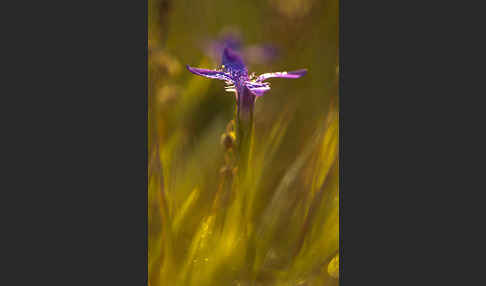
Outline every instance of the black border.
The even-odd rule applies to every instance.
[[[3,257],[8,260],[9,269],[2,279],[10,279],[1,285],[147,285],[148,254],[147,229],[147,86],[148,45],[147,1],[86,1],[72,3],[32,3],[18,8],[22,12],[9,27],[15,37],[2,40],[13,45],[12,51],[3,53],[15,61],[7,73],[17,77],[16,81],[9,79],[4,81],[12,87],[3,93],[6,100],[2,105],[12,112],[4,120],[11,128],[2,134],[3,141],[12,143],[4,148],[10,156],[3,156],[3,162],[11,166],[3,176],[1,189],[12,198],[0,200],[12,209],[4,216],[10,223],[2,228],[4,244],[13,254],[4,253]]]

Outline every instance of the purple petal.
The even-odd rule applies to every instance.
[[[233,50],[227,47],[226,47],[223,52],[222,63],[225,68],[234,71],[238,71],[242,72],[247,73],[247,70],[242,58],[240,54]]]
[[[249,90],[253,92],[256,96],[262,96],[266,91],[270,90],[270,86],[269,83],[250,82],[247,82],[245,83]]]
[[[241,49],[242,43],[241,37],[239,34],[235,33],[227,33],[222,37],[222,41],[221,41],[224,46],[229,48],[237,51]]]
[[[224,47],[228,47],[233,50],[237,51],[240,50],[243,44],[243,38],[240,29],[239,29],[235,27],[225,27],[220,33],[219,38],[218,40],[223,47],[220,54],[220,56],[223,51]]]
[[[299,70],[287,72],[281,72],[267,73],[260,75],[257,79],[257,81],[263,81],[269,78],[298,78],[306,74],[307,72],[307,70],[305,69],[301,69]]]
[[[264,96],[263,95],[265,92],[270,90],[270,88],[266,90],[258,90],[250,89],[251,92],[258,97],[260,96]]]
[[[233,51],[237,51],[241,50],[243,44],[241,32],[237,28],[227,27],[223,29],[218,37],[214,39],[206,41],[203,48],[205,53],[216,62],[219,64],[223,64],[220,61],[223,54],[224,48],[227,47],[233,50]]]
[[[213,60],[217,62],[221,60],[221,55],[223,54],[224,50],[225,47],[229,47],[233,50],[238,51],[240,48],[241,44],[226,39],[224,40],[214,40],[206,43],[203,48],[206,55],[213,59]],[[221,62],[218,64],[222,64]]]
[[[192,73],[201,76],[207,77],[207,78],[223,80],[232,82],[232,80],[230,76],[226,73],[222,71],[204,69],[189,67],[191,66],[187,65],[187,69]]]

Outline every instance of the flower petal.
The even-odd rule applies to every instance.
[[[265,92],[271,89],[269,83],[256,82],[252,81],[248,81],[246,82],[245,83],[246,87],[257,96],[262,96],[264,93]]]
[[[298,78],[306,74],[307,72],[307,70],[305,69],[301,69],[299,70],[287,72],[286,71],[282,72],[267,73],[260,75],[257,79],[257,81],[263,81],[269,78],[276,78],[274,77],[281,78]]]
[[[247,74],[247,69],[240,54],[230,48],[226,47],[223,52],[222,63],[225,69],[226,69],[233,72],[241,72],[245,74]]]
[[[251,90],[252,93],[257,97],[263,96],[264,94],[267,90],[262,90],[264,91],[260,90]]]
[[[213,79],[217,79],[226,81],[233,82],[230,76],[226,73],[222,71],[213,70],[196,68],[191,67],[187,64],[187,69],[192,73],[197,75],[202,76]]]
[[[229,86],[225,87],[225,91],[228,92],[234,92],[236,93],[237,91],[235,86],[233,85],[234,86]]]

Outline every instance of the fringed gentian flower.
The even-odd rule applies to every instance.
[[[221,69],[217,70],[194,68],[187,65],[188,70],[194,74],[214,79],[224,80],[227,85],[225,89],[229,92],[235,92],[237,101],[238,109],[240,111],[240,115],[246,116],[253,112],[253,107],[256,97],[262,96],[266,91],[270,90],[270,83],[264,81],[270,78],[298,78],[306,74],[307,70],[305,69],[287,72],[280,72],[266,73],[256,77],[254,74],[248,74],[248,70],[241,57],[238,53],[229,48],[225,48],[223,54]]]
[[[237,102],[235,118],[236,116],[237,141],[239,157],[242,162],[240,165],[246,170],[248,166],[249,156],[252,143],[253,119],[253,111],[256,98],[263,95],[266,91],[270,90],[270,84],[264,81],[270,78],[298,78],[306,74],[307,70],[303,69],[289,72],[280,72],[266,73],[259,76],[252,74],[248,75],[248,70],[243,61],[242,57],[235,51],[227,47],[224,49],[221,69],[217,70],[194,68],[187,65],[188,70],[194,74],[213,79],[223,80],[227,83],[226,91],[231,92],[235,92]]]

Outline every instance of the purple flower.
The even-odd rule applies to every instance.
[[[262,96],[266,91],[270,90],[270,84],[264,81],[270,78],[298,78],[306,74],[307,70],[303,69],[287,72],[286,71],[282,72],[266,73],[256,77],[254,74],[248,74],[248,70],[239,54],[235,51],[227,47],[223,50],[222,64],[222,68],[218,70],[213,70],[194,68],[187,65],[187,69],[194,74],[214,79],[224,80],[227,85],[225,89],[229,92],[235,92],[237,100],[238,107],[245,113],[253,110],[254,102],[257,96]]]
[[[228,28],[222,31],[221,35],[218,39],[212,40],[205,44],[204,50],[206,54],[216,62],[220,60],[220,56],[226,47],[241,54],[245,60],[251,64],[260,63],[268,63],[276,59],[278,52],[276,46],[269,44],[256,44],[244,47],[241,33],[238,29],[232,28]]]
[[[230,30],[223,33],[219,39],[212,40],[207,43],[204,48],[205,53],[214,61],[217,62],[221,59],[221,55],[225,48],[229,48],[235,51],[241,51],[242,46],[242,42],[240,34],[235,30]]]

